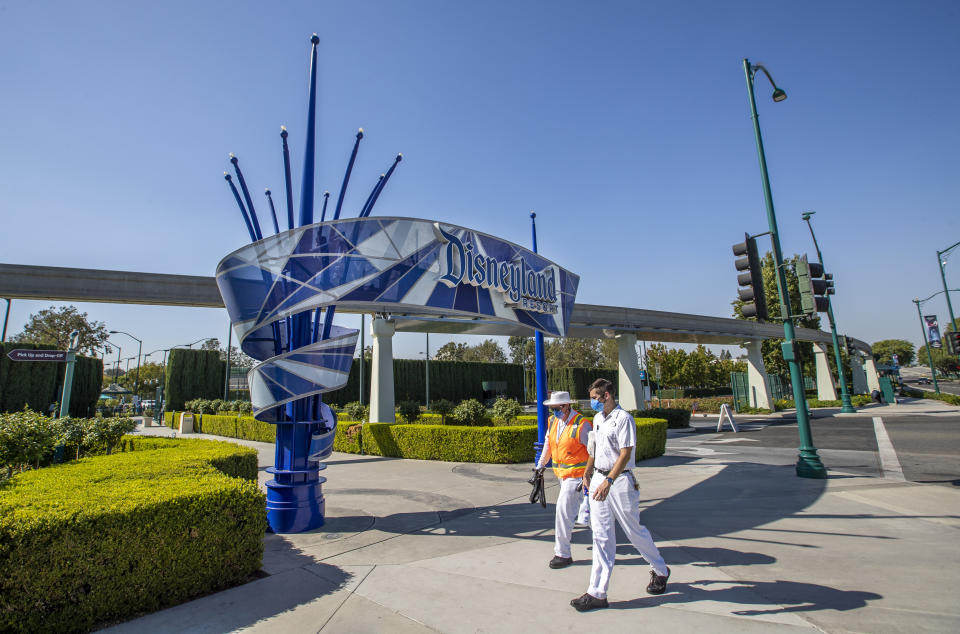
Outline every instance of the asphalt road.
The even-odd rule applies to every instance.
[[[960,395],[960,383],[953,381],[946,381],[938,380],[939,387],[941,392],[957,395]],[[933,384],[925,385],[921,385],[914,383],[907,383],[908,388],[933,391]]]
[[[907,481],[960,486],[960,415],[954,416],[888,416],[882,420]],[[735,453],[742,457],[775,455],[786,461],[795,460],[799,437],[795,418],[778,421],[742,421],[739,434],[732,432],[691,434],[689,438],[671,439],[668,445],[681,454],[715,452],[719,455]],[[810,423],[814,444],[828,468],[880,475],[882,469],[872,417],[818,416]]]

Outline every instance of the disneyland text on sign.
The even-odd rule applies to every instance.
[[[506,304],[530,311],[542,313],[557,313],[556,275],[552,266],[541,272],[534,271],[523,258],[511,262],[501,261],[474,250],[474,245],[469,242],[465,245],[456,235],[444,231],[437,222],[433,224],[438,240],[447,246],[441,257],[441,275],[437,280],[451,288],[463,283],[478,287],[496,290],[504,294]]]

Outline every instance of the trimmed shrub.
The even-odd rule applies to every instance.
[[[521,404],[517,401],[513,399],[507,399],[501,398],[496,400],[492,408],[495,424],[509,425],[514,422],[523,411]]]
[[[358,400],[345,404],[344,410],[349,418],[354,421],[363,422],[367,421],[369,416],[369,407],[360,403]]]
[[[488,420],[486,409],[482,403],[475,399],[469,399],[462,402],[453,409],[451,416],[459,425],[476,426],[482,425]]]
[[[446,424],[446,419],[452,412],[455,406],[451,401],[444,399],[439,399],[432,402],[430,409],[431,412],[439,416],[440,420],[440,424]]]
[[[164,608],[242,581],[260,567],[263,553],[262,537],[266,528],[265,499],[256,484],[257,458],[254,450],[216,441],[126,437],[117,444],[125,452],[91,458],[18,475],[0,487],[0,630],[28,632],[88,631],[101,624]]]
[[[686,429],[690,426],[691,411],[679,408],[651,408],[646,410],[635,410],[630,413],[636,418],[640,417],[665,419],[669,429]]]
[[[410,400],[399,402],[397,409],[397,413],[404,422],[409,423],[415,423],[420,418],[421,414],[420,406],[417,402]]]
[[[639,461],[664,455],[665,450],[667,430],[667,421],[661,418],[636,418],[637,434],[637,441],[635,459]]]
[[[213,399],[222,396],[226,369],[226,363],[220,360],[219,352],[211,350],[199,350],[176,348],[170,351],[165,378],[167,407],[173,410],[181,410],[188,399]]]
[[[700,413],[719,413],[722,404],[726,403],[729,407],[733,408],[733,396],[728,397],[692,398],[683,398],[669,399],[665,398],[652,400],[650,404],[657,403],[658,407],[671,409],[676,408],[692,411],[694,403],[697,406],[696,410]]]
[[[960,396],[943,393],[938,394],[934,392],[910,389],[904,389],[903,393],[908,396],[915,398],[922,398],[942,401],[954,405],[960,405]]]
[[[250,416],[223,415],[207,414],[203,416],[200,430],[202,433],[262,442],[275,443],[276,439],[276,425],[260,421]]]

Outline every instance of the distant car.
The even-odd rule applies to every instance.
[[[922,377],[915,381],[919,384],[930,384],[931,380],[927,378],[923,377]]]

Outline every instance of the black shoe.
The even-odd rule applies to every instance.
[[[657,595],[665,593],[667,582],[670,575],[670,569],[668,566],[666,576],[657,575],[655,571],[651,570],[651,580],[646,589],[649,594]]]
[[[555,569],[565,568],[573,563],[573,559],[569,557],[566,558],[558,556],[554,556],[548,564],[550,568]]]
[[[593,609],[606,608],[609,606],[607,599],[600,599],[593,596],[588,593],[586,593],[579,598],[571,600],[570,604],[577,610],[581,612],[588,611]]]

